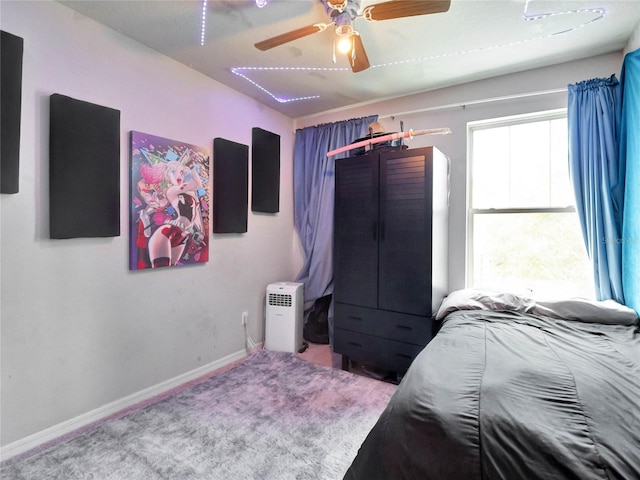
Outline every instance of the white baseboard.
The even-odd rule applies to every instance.
[[[169,391],[213,372],[247,356],[246,350],[242,350],[191,371],[155,385],[86,413],[23,438],[0,448],[0,461],[6,461],[16,456],[42,446],[59,438],[107,418],[142,402],[150,400]]]

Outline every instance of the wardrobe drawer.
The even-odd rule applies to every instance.
[[[336,302],[334,305],[334,326],[338,328],[384,337],[386,334],[386,326],[377,316],[378,310]]]
[[[432,318],[426,317],[390,312],[390,314],[385,320],[386,330],[387,328],[386,337],[390,339],[422,346],[426,345],[432,339]]]
[[[400,373],[404,373],[418,354],[423,350],[423,346],[403,342],[399,342],[347,330],[334,329],[334,351],[351,359],[367,365],[374,366]]]
[[[335,302],[334,307],[334,323],[335,327],[404,342],[412,343],[418,345],[426,345],[432,337],[432,321],[430,317],[426,317],[363,307]]]
[[[357,361],[374,365],[385,366],[387,362],[387,348],[385,340],[371,335],[336,328],[334,331],[334,351]]]
[[[424,346],[401,342],[389,341],[388,344],[388,356],[387,363],[389,370],[404,373],[418,354],[423,350]]]

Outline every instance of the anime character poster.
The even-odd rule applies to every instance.
[[[203,263],[208,261],[209,251],[209,178],[210,152],[204,148],[139,132],[131,131],[130,270],[136,270]]]

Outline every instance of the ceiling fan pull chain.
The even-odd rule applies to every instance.
[[[351,64],[352,66],[355,65],[356,55],[356,51],[354,43],[352,38],[351,55]]]

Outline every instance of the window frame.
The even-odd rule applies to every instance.
[[[476,215],[491,214],[555,213],[576,213],[575,205],[548,207],[489,208],[473,208],[471,204],[473,196],[473,132],[479,130],[546,121],[562,118],[567,118],[567,108],[557,109],[469,122],[467,126],[467,172],[466,227],[467,231],[466,240],[465,283],[466,288],[471,287],[474,277],[474,251],[473,247],[474,231],[474,219]]]

